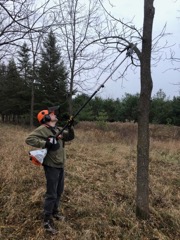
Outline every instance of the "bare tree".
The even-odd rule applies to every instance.
[[[87,89],[87,83],[90,79],[89,72],[96,67],[104,60],[104,52],[97,49],[99,48],[92,48],[85,51],[86,46],[93,40],[96,35],[95,32],[101,25],[100,14],[100,6],[98,0],[90,0],[83,3],[79,0],[67,0],[63,2],[59,0],[56,12],[53,13],[53,17],[57,22],[56,26],[56,30],[59,34],[60,48],[63,53],[64,60],[69,70],[69,94],[68,98],[69,102],[69,111],[72,115],[72,96],[75,94],[77,86],[79,89]]]
[[[126,23],[120,19],[117,19],[112,16],[105,10],[107,14],[111,17],[111,21],[105,31],[98,33],[98,38],[89,44],[99,43],[104,46],[108,46],[108,48],[113,50],[116,55],[121,54],[126,50],[128,51],[127,53],[131,58],[131,63],[126,66],[124,71],[120,76],[122,77],[129,66],[140,66],[140,73],[141,85],[139,102],[138,113],[138,133],[137,156],[137,184],[136,207],[136,216],[142,219],[149,219],[149,139],[150,141],[149,132],[149,119],[150,103],[152,88],[153,86],[151,74],[152,44],[152,34],[154,14],[155,10],[153,6],[154,0],[144,0],[144,21],[142,29],[138,29],[130,22]],[[136,53],[137,58],[130,54],[129,54],[129,50]],[[119,23],[121,27],[116,28]],[[114,59],[113,64],[117,63]],[[116,22],[116,24],[112,24],[112,22]]]
[[[150,103],[152,88],[153,86],[151,74],[151,58],[152,40],[152,36],[153,22],[155,10],[153,6],[154,0],[144,0],[144,14],[143,35],[142,44],[141,67],[141,87],[138,112],[139,116],[138,121],[138,133],[137,156],[137,188],[136,211],[136,215],[141,218],[145,219],[149,218],[149,144],[150,140],[149,133],[149,119]]]
[[[142,50],[140,50],[136,47],[133,48],[137,55],[140,62],[140,72],[141,86],[139,102],[138,113],[138,132],[137,155],[137,184],[136,207],[136,216],[142,219],[149,219],[149,139],[150,141],[149,132],[149,119],[150,103],[152,88],[153,86],[151,74],[151,62],[152,40],[152,34],[154,14],[155,10],[153,6],[154,0],[144,0],[144,18],[143,29],[143,34],[141,37],[141,31],[138,30],[133,26],[129,24],[123,24],[126,34],[126,38],[122,37],[121,41],[129,40],[133,39],[135,32],[136,34],[136,38],[141,40],[142,44]],[[129,41],[129,46],[133,47],[133,46]],[[128,31],[130,33],[127,35]]]
[[[172,70],[180,72],[180,65],[179,67],[180,60],[179,51],[178,53],[171,49],[170,52],[170,56],[167,57],[167,60],[170,61],[171,61],[172,67],[169,69],[167,70]]]
[[[31,102],[30,119],[30,127],[33,127],[33,122],[34,110],[35,92],[35,87],[38,83],[39,85],[38,78],[37,73],[36,73],[38,61],[39,61],[39,50],[41,45],[41,41],[43,37],[43,34],[40,33],[34,34],[29,33],[29,39],[30,45],[29,47],[31,51],[32,57],[32,71],[31,88]]]
[[[27,38],[29,33],[43,32],[47,28],[42,23],[42,18],[50,9],[48,5],[51,0],[44,0],[43,4],[35,5],[35,0],[22,0],[16,1],[6,0],[4,1],[0,1],[0,41],[1,59],[6,53],[6,57],[8,52],[12,54],[12,50],[11,46],[17,45],[20,40]]]

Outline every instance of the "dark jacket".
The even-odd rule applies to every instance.
[[[44,159],[43,165],[46,165],[52,167],[60,168],[64,167],[64,165],[66,158],[66,154],[64,146],[64,142],[74,139],[74,131],[72,127],[68,129],[63,131],[62,136],[63,134],[63,138],[58,140],[60,147],[58,150],[54,151],[49,150],[45,158]],[[61,129],[56,127],[52,129],[53,128],[48,126],[44,124],[37,128],[32,132],[29,135],[26,139],[25,141],[27,144],[37,148],[45,148],[46,140],[51,136],[55,136],[55,133],[59,133],[60,130]]]

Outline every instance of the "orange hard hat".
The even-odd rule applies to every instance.
[[[39,122],[40,124],[41,122],[41,124],[46,122],[49,121],[50,121],[49,111],[47,110],[43,110],[39,112],[37,116],[37,118]]]

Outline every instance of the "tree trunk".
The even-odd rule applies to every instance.
[[[149,177],[148,179],[149,171],[149,139],[150,141],[149,132],[149,116],[151,95],[152,89],[151,66],[151,56],[152,36],[152,32],[154,13],[153,0],[144,0],[144,14],[143,37],[142,45],[141,66],[141,89],[139,102],[138,113],[138,133],[137,156],[137,181],[136,212],[136,216],[141,219],[149,219]]]
[[[33,121],[34,107],[34,81],[32,81],[31,97],[31,103],[30,118],[30,126],[32,129],[33,125]]]

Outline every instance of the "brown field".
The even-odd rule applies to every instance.
[[[45,181],[42,167],[37,167],[28,160],[28,152],[31,148],[25,144],[24,139],[31,130],[18,126],[8,125],[0,123],[1,136],[0,141],[0,184],[0,240],[42,240],[46,239],[63,240],[122,240],[180,240],[180,234],[180,128],[171,126],[159,126],[151,125],[150,170],[150,219],[147,221],[136,220],[135,213],[136,177],[136,149],[137,125],[132,123],[113,123],[103,126],[99,126],[95,123],[80,123],[75,127],[76,137],[71,143],[66,146],[68,159],[66,163],[66,170],[65,189],[62,201],[61,209],[66,218],[65,222],[55,223],[59,230],[58,235],[52,237],[46,234],[42,227],[42,211],[43,197],[45,190]]]

